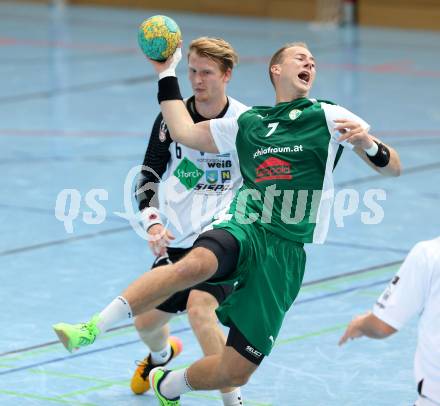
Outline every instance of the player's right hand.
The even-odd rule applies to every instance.
[[[149,246],[155,256],[164,256],[167,252],[167,248],[170,242],[175,239],[174,235],[167,229],[161,224],[156,224],[151,226],[148,230],[149,240]]]
[[[182,44],[181,40],[176,50],[173,55],[172,55],[166,60],[162,62],[160,62],[147,58],[150,62],[155,70],[159,75],[166,71],[170,71],[171,72],[175,71],[176,68],[180,61],[182,57],[182,52],[181,48]]]

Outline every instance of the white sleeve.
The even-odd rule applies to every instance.
[[[238,117],[233,117],[229,118],[225,118],[215,119],[210,120],[210,130],[215,143],[220,153],[224,153],[236,150],[235,142],[238,131]]]
[[[324,111],[326,118],[327,126],[330,134],[333,140],[339,144],[350,149],[353,149],[353,145],[345,141],[341,143],[337,142],[337,139],[340,137],[341,133],[334,128],[339,124],[334,122],[335,119],[346,119],[358,122],[362,127],[368,131],[370,130],[370,125],[361,118],[356,115],[350,111],[338,105],[333,105],[321,102],[321,106]]]
[[[430,284],[430,268],[426,256],[423,243],[418,243],[410,252],[396,275],[379,298],[373,308],[373,314],[386,323],[398,330],[415,315],[421,313],[424,307]]]

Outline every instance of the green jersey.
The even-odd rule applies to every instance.
[[[332,173],[342,151],[342,147],[337,140],[340,135],[333,120],[340,118],[358,121],[364,128],[370,129],[367,123],[343,107],[331,103],[304,98],[300,98],[293,101],[280,103],[273,107],[255,106],[235,118],[211,120],[210,125],[212,135],[220,153],[237,150],[244,184],[236,194],[228,210],[218,221],[224,221],[234,216],[236,221],[242,224],[256,223],[283,238],[302,243],[323,243],[327,233],[333,200],[334,192]]]

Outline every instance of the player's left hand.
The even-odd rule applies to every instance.
[[[167,252],[167,248],[171,241],[175,239],[174,235],[172,234],[170,230],[166,229],[162,224],[155,224],[148,229],[149,239],[149,244],[150,248],[154,254],[154,255],[159,256],[164,256]]]
[[[338,342],[338,345],[342,345],[346,343],[348,339],[352,339],[351,340],[362,337],[364,335],[361,329],[361,326],[364,320],[364,319],[368,317],[370,313],[367,313],[367,314],[356,316],[349,324],[345,332]]]
[[[338,124],[335,128],[342,134],[338,139],[338,142],[346,141],[351,144],[355,147],[358,147],[364,150],[372,147],[374,142],[372,136],[361,125],[361,124],[355,121],[344,119],[337,119],[333,121]]]

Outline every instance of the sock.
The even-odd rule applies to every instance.
[[[242,406],[243,402],[240,388],[236,388],[236,389],[230,392],[226,393],[221,393],[222,398],[224,406]]]
[[[186,375],[187,375],[187,368],[183,369],[177,370],[172,370],[162,381],[159,388],[162,395],[169,399],[174,399],[185,393],[193,390],[193,389],[188,382]]]
[[[166,363],[171,357],[171,346],[169,342],[167,340],[167,344],[165,348],[159,351],[155,352],[151,351],[151,358],[153,365],[160,365]]]
[[[97,326],[102,334],[105,332],[115,324],[121,321],[132,318],[132,312],[128,301],[121,296],[117,296],[99,315],[99,320]]]

